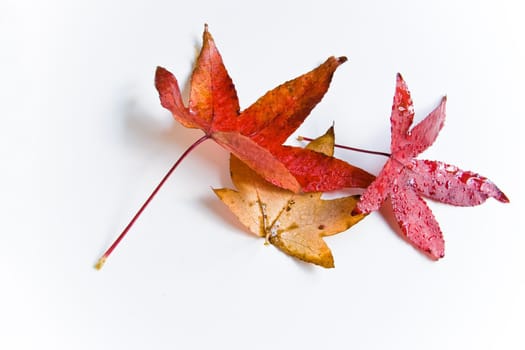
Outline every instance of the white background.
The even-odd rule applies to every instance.
[[[525,78],[524,11],[521,1],[301,1],[110,1],[1,1],[0,6],[0,349],[525,349],[525,312],[523,151]],[[335,121],[338,142],[388,152],[390,137],[389,115],[397,72],[402,72],[413,94],[418,121],[426,115],[444,94],[448,94],[447,122],[434,146],[420,157],[442,160],[488,176],[510,196],[510,205],[490,200],[476,208],[458,208],[429,202],[445,234],[446,258],[433,263],[402,240],[378,212],[347,232],[327,239],[335,255],[336,269],[326,270],[297,262],[245,232],[210,189],[229,185],[227,153],[209,140],[186,159],[154,200],[101,272],[92,267],[178,156],[202,133],[180,127],[160,105],[152,80],[157,64],[169,69],[185,84],[200,43],[204,22],[208,24],[235,83],[243,109],[269,89],[313,68],[331,55],[347,55],[350,59],[336,73],[330,91],[298,132],[316,137]],[[377,174],[385,158],[337,151],[338,156]]]

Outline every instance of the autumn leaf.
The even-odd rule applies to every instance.
[[[439,105],[423,120],[410,130],[414,116],[414,109],[409,91],[402,77],[398,73],[396,88],[391,117],[391,155],[374,182],[366,189],[357,205],[356,212],[367,213],[378,210],[385,200],[390,196],[394,215],[402,232],[413,245],[434,259],[438,259],[444,256],[444,242],[441,230],[433,214],[421,197],[422,196],[445,203],[458,206],[472,206],[480,204],[490,197],[505,203],[509,201],[505,194],[487,178],[472,172],[462,170],[455,166],[438,161],[413,159],[433,143],[444,124],[446,97],[442,99]]]
[[[206,138],[211,138],[242,161],[268,181],[277,186],[297,192],[325,191],[348,187],[367,187],[375,177],[365,171],[338,159],[307,149],[282,145],[286,140],[301,124],[324,95],[329,87],[333,74],[339,65],[346,61],[346,57],[331,57],[318,67],[309,72],[283,84],[268,92],[245,110],[241,112],[235,88],[211,35],[205,26],[202,48],[196,62],[192,76],[188,107],[183,103],[178,83],[174,75],[165,69],[158,66],[156,73],[155,84],[159,94],[162,106],[171,111],[175,119],[188,128],[197,128],[203,130]]]
[[[352,196],[329,200],[321,200],[321,192],[297,194],[270,184],[239,160],[236,156],[232,155],[230,161],[231,178],[237,190],[227,189],[214,189],[216,194],[251,232],[277,247],[287,254],[302,260],[328,268],[334,267],[334,262],[332,254],[322,237],[332,235],[344,231],[362,219],[365,215],[359,214],[354,216],[350,215],[358,200],[359,196]],[[329,128],[326,134],[313,141],[307,146],[308,150],[333,157],[334,137],[333,128]]]
[[[212,139],[225,149],[233,154],[265,179],[275,185],[296,192],[326,191],[347,187],[365,187],[371,183],[374,176],[341,160],[307,149],[281,145],[298,128],[327,91],[334,73],[338,66],[346,61],[346,57],[331,57],[318,67],[269,91],[248,108],[241,113],[235,88],[206,25],[203,36],[203,44],[191,77],[188,107],[184,104],[177,80],[173,74],[161,67],[156,68],[155,83],[162,106],[171,111],[175,119],[188,128],[197,128],[203,131],[204,135],[193,143],[171,167],[117,238],[103,254],[95,266],[100,269],[110,255],[126,235],[148,205],[185,157],[200,144],[208,139]]]

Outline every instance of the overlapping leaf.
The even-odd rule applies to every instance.
[[[366,213],[379,209],[386,198],[390,197],[395,217],[404,235],[416,247],[436,260],[444,256],[444,242],[441,230],[431,211],[420,196],[422,196],[445,203],[460,206],[474,206],[482,203],[491,196],[501,202],[508,202],[508,198],[498,187],[485,177],[469,171],[464,171],[454,166],[439,161],[421,160],[413,158],[429,147],[435,140],[444,123],[446,98],[442,99],[438,107],[423,120],[409,131],[414,115],[414,110],[410,94],[402,76],[398,75],[391,117],[391,156],[374,182],[366,189],[357,206],[357,212]]]
[[[268,92],[248,108],[241,113],[235,88],[210,33],[206,27],[203,36],[203,46],[196,63],[191,79],[190,97],[188,107],[184,105],[176,78],[164,68],[157,68],[155,82],[163,106],[171,111],[176,120],[185,126],[191,128],[198,128],[224,148],[232,153],[268,181],[278,186],[296,192],[325,191],[348,187],[367,187],[375,177],[365,171],[340,160],[308,149],[281,145],[301,124],[324,95],[329,87],[333,74],[339,65],[346,61],[345,57],[331,57],[318,67],[309,72],[283,84]]]
[[[217,195],[252,233],[261,237],[265,237],[268,242],[274,245],[286,253],[299,259],[325,267],[334,267],[334,262],[332,254],[322,237],[332,235],[346,230],[363,218],[363,214],[352,216],[351,213],[357,203],[358,197],[352,196],[329,200],[322,200],[320,192],[297,194],[270,184],[248,167],[232,154],[230,162],[230,169],[232,180],[237,190],[227,189],[214,189]],[[307,149],[323,154],[330,158],[333,154],[334,140],[333,127],[327,133],[309,144]]]
[[[325,267],[333,267],[333,258],[330,250],[322,238],[345,230],[360,220],[367,214],[378,209],[386,199],[390,197],[395,217],[403,233],[414,246],[436,259],[444,256],[444,241],[439,225],[421,196],[454,205],[465,206],[477,205],[492,197],[502,202],[508,202],[507,197],[487,178],[439,161],[419,160],[414,158],[433,143],[444,123],[446,98],[421,122],[409,131],[413,121],[414,111],[410,94],[402,77],[398,75],[391,117],[391,154],[351,148],[368,153],[387,155],[389,158],[377,178],[365,171],[333,157],[334,138],[333,129],[304,148],[284,146],[284,142],[303,122],[327,91],[337,68],[346,61],[346,57],[330,57],[316,68],[269,91],[241,113],[236,90],[212,38],[205,25],[202,46],[191,77],[188,105],[183,102],[177,78],[163,67],[157,67],[155,81],[161,103],[184,127],[201,129],[205,134],[190,146],[173,165],[120,234],[96,263],[96,268],[100,269],[165,182],[185,157],[198,145],[207,139],[212,139],[232,154],[230,166],[232,180],[238,190],[218,189],[214,191],[250,230],[292,256]],[[366,189],[360,200],[354,196],[327,201],[321,199],[321,193],[344,187],[358,187]]]

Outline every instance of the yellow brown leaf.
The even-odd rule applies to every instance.
[[[364,215],[350,215],[360,197],[351,196],[330,200],[321,199],[322,192],[302,193],[298,194],[275,186],[266,181],[232,154],[230,161],[230,169],[232,181],[237,190],[229,189],[214,189],[216,194],[251,232],[259,236],[288,254],[304,261],[316,264],[327,268],[334,267],[334,260],[330,250],[324,241],[323,237],[343,232],[362,219]],[[332,157],[334,141],[333,129],[331,127],[326,134],[311,142],[306,148]]]

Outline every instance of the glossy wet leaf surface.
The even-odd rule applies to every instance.
[[[364,192],[357,206],[357,212],[368,213],[379,209],[388,196],[391,200],[394,215],[402,232],[414,246],[434,259],[442,258],[445,252],[443,235],[436,219],[421,196],[445,203],[460,206],[472,206],[480,204],[490,197],[502,202],[508,202],[508,198],[497,186],[485,177],[469,171],[462,170],[455,166],[438,161],[414,159],[417,155],[427,149],[435,140],[444,124],[446,97],[442,99],[439,105],[424,119],[410,130],[414,116],[414,109],[410,93],[402,77],[398,74],[391,118],[391,155],[376,179]]]

